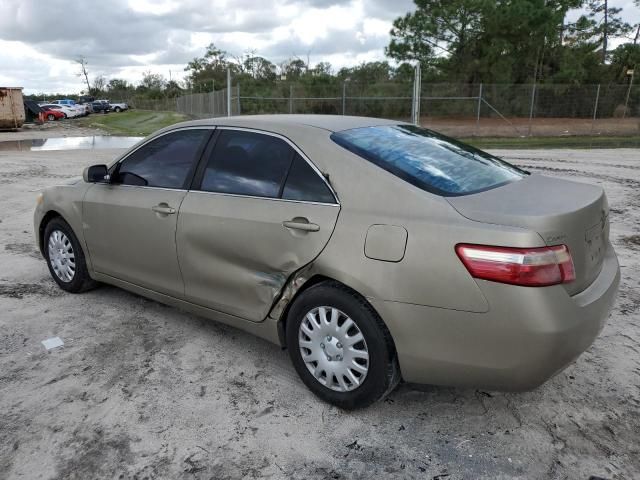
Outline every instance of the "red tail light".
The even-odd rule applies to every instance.
[[[566,245],[536,248],[519,248],[501,247],[467,244],[458,244],[455,251],[467,269],[473,277],[503,283],[525,286],[546,286],[570,282],[575,280],[574,262]]]

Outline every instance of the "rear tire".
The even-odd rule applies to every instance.
[[[47,120],[50,121],[55,121],[56,119],[56,118],[53,114],[49,114],[48,116],[47,114]]]
[[[98,283],[90,277],[86,264],[84,253],[76,236],[68,223],[59,216],[49,221],[45,228],[43,246],[44,254],[50,273],[54,280],[63,290],[73,293],[80,293],[96,287]]]
[[[292,362],[297,372],[307,387],[322,400],[347,410],[366,407],[383,398],[393,390],[401,378],[392,337],[377,313],[363,297],[340,283],[331,281],[315,285],[304,291],[294,300],[287,315],[286,334],[287,345]],[[361,341],[353,344],[359,335],[363,336]]]
[[[122,111],[120,107],[117,107],[113,110],[117,113],[120,113]]]

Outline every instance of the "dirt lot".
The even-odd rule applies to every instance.
[[[421,124],[426,127],[454,137],[506,137],[535,136],[544,137],[571,136],[575,135],[580,136],[635,136],[640,135],[640,118],[606,118],[598,119],[594,122],[589,118],[534,118],[531,123],[531,129],[529,133],[529,119],[520,117],[503,119],[499,118],[481,118],[478,125],[476,118],[462,117],[447,118],[433,117],[422,117]]]
[[[586,479],[593,475],[609,479],[640,479],[640,150],[499,151],[501,155],[536,172],[602,185],[608,191],[612,215],[612,237],[622,265],[621,291],[610,320],[595,344],[573,365],[536,391],[520,394],[402,385],[385,401],[363,411],[346,413],[318,401],[299,381],[284,351],[253,337],[108,286],[78,296],[64,293],[56,287],[34,245],[31,220],[37,190],[78,175],[84,165],[111,160],[119,150],[40,152],[0,152],[0,366],[0,479],[174,478],[178,479],[273,478],[325,479],[376,478],[477,479],[515,478]],[[66,346],[47,353],[40,342],[49,337],[61,336]]]

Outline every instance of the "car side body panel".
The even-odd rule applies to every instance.
[[[42,242],[41,234],[44,233],[43,226],[43,219],[49,214],[60,215],[71,227],[79,240],[84,251],[90,273],[92,270],[91,260],[87,254],[88,250],[83,234],[82,221],[82,212],[84,196],[91,185],[82,181],[82,178],[71,180],[68,184],[49,187],[43,195],[43,201],[36,208],[34,212],[34,230],[36,245],[44,256],[44,246]]]
[[[340,208],[336,205],[330,205],[192,191],[188,193],[180,209],[177,237],[178,256],[185,285],[186,300],[256,322],[264,320],[291,274],[308,264],[322,251],[332,234]],[[318,231],[304,231],[287,228],[282,223],[296,219],[309,222],[318,227]]]
[[[187,191],[166,189],[102,184],[96,184],[89,189],[84,197],[83,220],[83,232],[94,271],[178,298],[182,298],[184,294],[184,287],[176,254],[176,244],[175,240],[177,219],[177,213]],[[159,204],[174,210],[173,215],[154,211]]]

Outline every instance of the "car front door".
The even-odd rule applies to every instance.
[[[83,202],[83,229],[93,268],[96,272],[175,297],[183,298],[184,288],[177,259],[175,237],[178,212],[205,144],[213,131],[206,129],[191,128],[173,131],[155,138],[140,147],[127,156],[113,169],[110,183],[93,185],[88,191]]]
[[[312,261],[322,250],[328,241],[334,228],[340,207],[325,179],[310,162],[285,139],[276,135],[246,130],[218,128],[216,141],[207,148],[192,187],[183,201],[178,220],[177,244],[179,261],[185,284],[185,296],[188,301],[252,321],[263,321],[289,276],[294,272]]]

